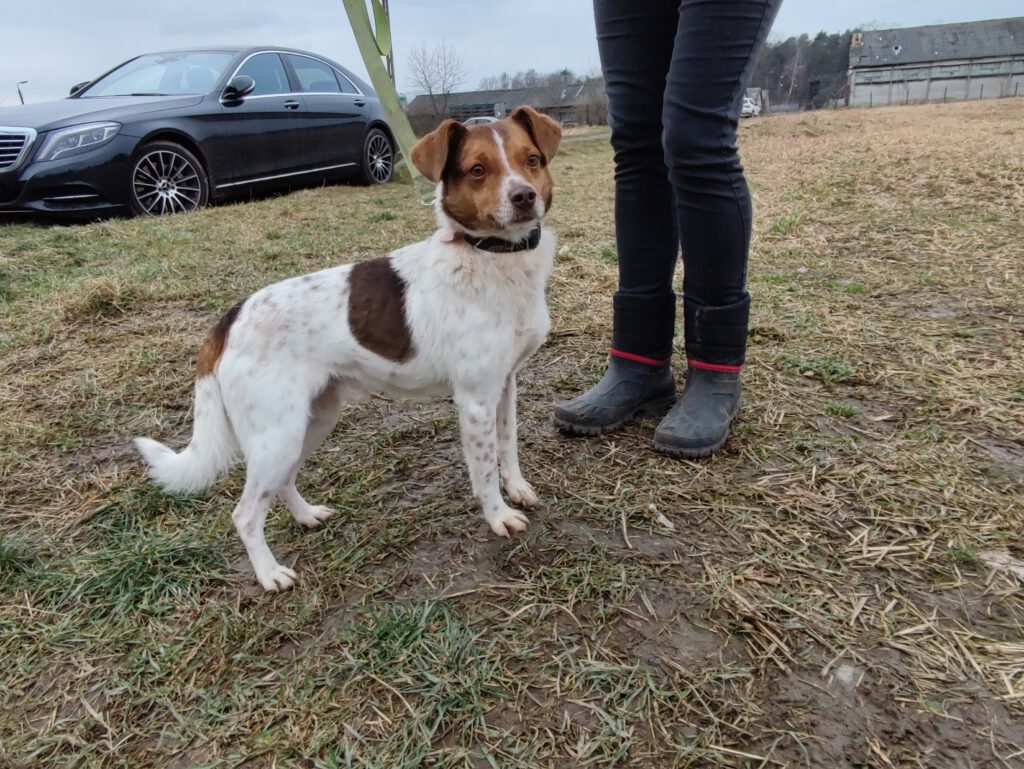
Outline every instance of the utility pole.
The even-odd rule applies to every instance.
[[[21,104],[24,105],[24,100],[22,92],[20,86],[28,83],[30,81],[19,81],[16,86]]]

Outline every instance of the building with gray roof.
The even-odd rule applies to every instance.
[[[849,106],[879,106],[937,101],[1024,96],[1024,17],[858,32],[851,39],[849,79]]]
[[[565,125],[606,123],[607,112],[603,81],[599,78],[578,82],[535,86],[526,88],[453,92],[440,96],[418,95],[410,103],[406,112],[418,133],[431,129],[447,116],[460,121],[474,117],[504,117],[507,113],[520,106],[529,106]]]

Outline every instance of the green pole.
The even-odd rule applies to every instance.
[[[414,184],[424,203],[431,203],[435,195],[435,187],[411,164],[411,151],[416,139],[410,123],[402,107],[396,89],[381,58],[390,55],[392,45],[389,14],[380,0],[369,0],[374,12],[374,24],[372,28],[365,0],[342,0],[350,22],[351,28],[370,78],[400,149],[402,157],[412,176]]]

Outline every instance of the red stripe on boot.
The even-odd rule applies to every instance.
[[[646,357],[618,350],[614,348],[609,348],[609,353],[614,356],[641,363],[654,366],[660,366],[670,362],[671,357],[659,360]]]
[[[708,363],[692,359],[688,359],[687,364],[695,368],[713,371],[734,373],[742,371],[742,365],[729,365]]]

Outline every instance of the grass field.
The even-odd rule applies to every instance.
[[[653,453],[651,419],[599,440],[568,439],[552,428],[551,407],[591,384],[604,365],[615,279],[611,155],[606,138],[574,137],[555,163],[556,195],[551,224],[562,244],[548,293],[554,329],[519,385],[523,469],[543,498],[526,537],[497,542],[474,509],[450,405],[371,401],[348,410],[301,480],[308,499],[340,510],[322,531],[301,531],[281,509],[272,514],[267,539],[284,564],[296,563],[301,581],[289,594],[263,595],[228,516],[240,489],[240,469],[199,499],[165,497],[146,480],[129,438],[149,434],[181,447],[188,438],[194,356],[205,331],[231,303],[276,278],[380,254],[429,233],[433,219],[408,186],[325,188],[183,216],[60,226],[22,222],[0,226],[0,766],[9,767],[812,767],[1017,768],[1024,762],[1024,437],[1024,99],[993,102],[777,116],[743,124],[742,147],[757,209],[750,278],[754,300],[744,412],[724,453],[706,462],[680,462]]]

